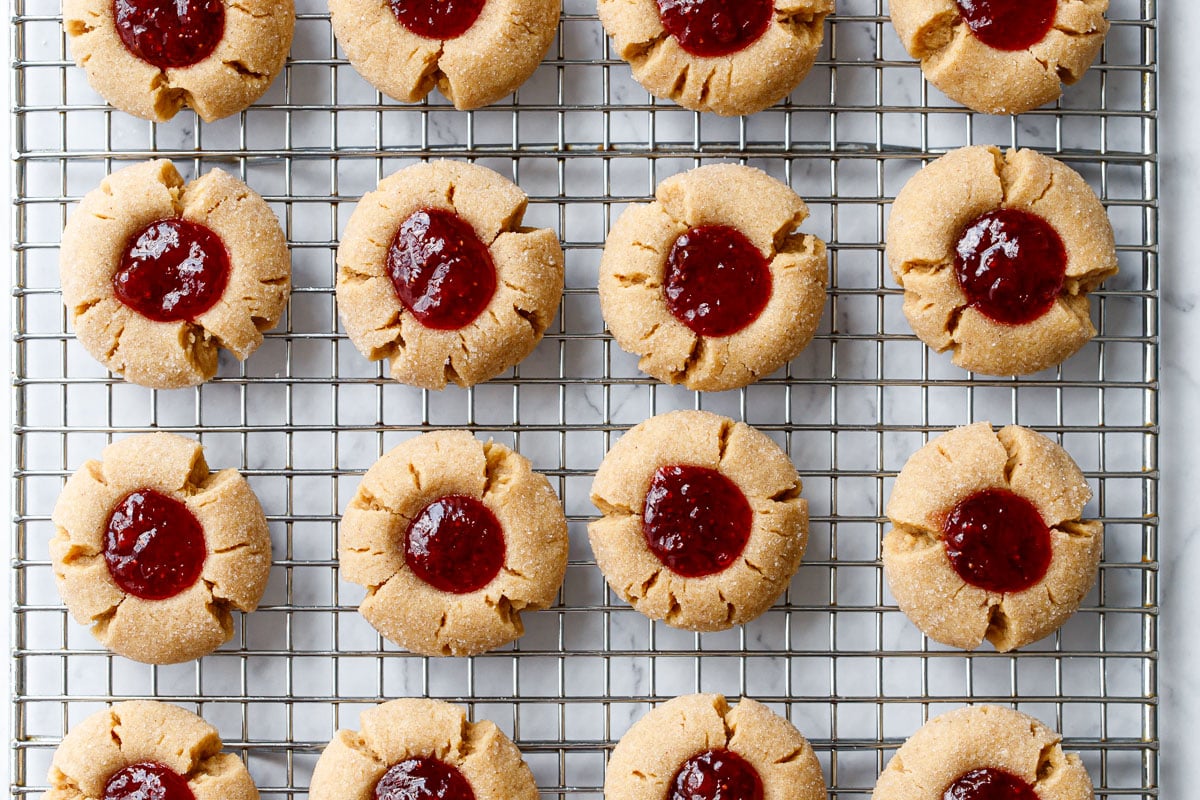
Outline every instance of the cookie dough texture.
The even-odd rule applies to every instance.
[[[925,78],[950,98],[978,112],[992,114],[1018,114],[1058,100],[1064,87],[1078,82],[1098,56],[1110,26],[1104,15],[1109,5],[1108,0],[1058,0],[1056,18],[1044,39],[1026,50],[1010,51],[995,49],[976,38],[962,18],[956,0],[890,0],[891,20],[907,52],[920,61]]]
[[[113,773],[132,764],[154,762],[166,766],[185,778],[196,800],[257,800],[259,794],[245,766],[237,756],[221,752],[222,743],[216,730],[200,717],[174,705],[151,701],[129,701],[120,703],[91,715],[70,729],[54,755],[48,778],[50,789],[44,796],[45,800],[98,800],[103,797],[106,782]]]
[[[162,69],[139,58],[124,45],[116,28],[113,0],[63,0],[63,22],[73,59],[85,69],[89,84],[114,107],[138,117],[157,122],[169,121],[184,105],[193,109],[207,123],[240,112],[261,97],[284,66],[292,41],[295,19],[294,0],[224,0],[225,18],[223,38],[208,57],[188,67]]]
[[[337,253],[337,295],[340,317],[351,339],[362,354],[372,361],[388,359],[394,380],[428,389],[442,389],[450,382],[466,387],[493,378],[527,357],[539,343],[557,312],[564,285],[564,256],[556,234],[551,230],[520,227],[529,199],[516,185],[489,169],[464,162],[440,161],[409,166],[383,180],[376,190],[363,197],[348,222]],[[413,212],[428,208],[452,211],[469,223],[491,254],[497,274],[497,289],[488,307],[468,326],[450,331],[427,328],[400,303],[387,271],[387,253],[400,226]]]
[[[743,387],[781,368],[810,344],[825,306],[828,266],[825,243],[814,236],[795,232],[809,214],[806,204],[786,185],[757,169],[733,164],[720,164],[703,167],[665,179],[657,188],[655,202],[628,206],[609,233],[600,267],[599,292],[603,317],[621,349],[640,355],[639,368],[661,381],[697,390],[719,391]],[[769,260],[773,291],[765,309],[750,325],[727,337],[708,337],[697,334],[670,312],[664,289],[668,257],[678,237],[690,229],[705,226],[727,226],[739,230]]]
[[[217,168],[186,184],[170,160],[156,160],[120,169],[103,180],[98,188],[86,194],[68,221],[62,236],[60,263],[63,299],[81,344],[98,361],[130,382],[161,390],[199,385],[216,375],[219,349],[225,348],[242,361],[261,345],[263,332],[277,325],[290,293],[290,254],[277,218],[263,199],[242,182]],[[229,255],[230,271],[224,293],[212,307],[192,321],[157,322],[139,314],[115,297],[113,282],[130,238],[154,221],[177,216],[206,226],[220,237]]]
[[[61,596],[77,623],[91,626],[91,632],[102,645],[127,658],[150,664],[180,663],[204,656],[233,637],[232,610],[254,611],[266,587],[271,563],[271,544],[267,522],[256,496],[240,473],[231,468],[211,474],[197,441],[162,432],[123,439],[105,448],[99,461],[87,461],[67,482],[51,515],[57,532],[49,544],[54,573]],[[127,494],[140,489],[152,489],[182,502],[202,524],[207,552],[200,578],[194,585],[172,597],[153,601],[126,594],[110,576],[104,554],[104,542],[110,513]]]
[[[721,749],[732,751],[747,761],[758,773],[763,785],[763,800],[822,800],[826,795],[826,786],[819,762],[807,740],[792,724],[757,701],[745,698],[732,707],[723,696],[715,694],[696,694],[678,697],[656,707],[630,728],[614,749],[606,771],[604,794],[606,800],[667,800],[676,774],[687,760],[708,750]]]
[[[905,184],[893,204],[887,231],[887,257],[893,276],[905,291],[903,310],[917,336],[938,352],[952,351],[955,365],[987,375],[1006,376],[1031,374],[1061,364],[1095,336],[1088,293],[1119,271],[1113,230],[1101,201],[1081,176],[1061,162],[1030,150],[1011,150],[1006,154],[992,146],[973,146],[953,151],[927,165]],[[956,246],[965,228],[981,215],[1002,208],[1021,210],[1041,217],[1057,231],[1068,255],[1063,291],[1051,310],[1033,322],[1016,326],[996,322],[969,305],[955,274]]]
[[[958,778],[973,770],[987,768],[1003,770],[1032,784],[1040,800],[1092,800],[1093,784],[1078,754],[1063,752],[1061,737],[1037,719],[1009,708],[990,705],[960,707],[932,719],[907,740],[892,758],[878,780],[872,796],[873,800],[942,800],[944,791]]]
[[[834,11],[834,0],[775,0],[775,15],[764,35],[742,50],[722,57],[702,57],[689,54],[664,27],[656,0],[598,0],[598,15],[615,48],[616,55],[630,63],[635,78],[652,96],[669,99],[690,110],[713,112],[723,116],[753,115],[783,99],[802,82],[813,65],[823,40],[825,17]]]
[[[477,800],[538,800],[538,791],[532,773],[515,744],[490,721],[471,722],[460,707],[444,702],[426,699],[398,699],[364,711],[360,718],[361,731],[339,730],[323,752],[315,767],[309,789],[309,800],[374,800],[374,787],[392,765],[418,757],[434,757],[456,768],[469,783]]]
[[[1011,425],[994,432],[990,424],[982,422],[952,430],[932,440],[909,459],[896,480],[885,512],[893,525],[883,540],[883,562],[889,585],[902,611],[927,635],[944,644],[970,650],[987,640],[1003,653],[1026,645],[1053,633],[1074,614],[1096,580],[1103,539],[1103,524],[1080,518],[1091,492],[1077,465],[1063,449],[1048,438],[1026,428]],[[1052,560],[1043,580],[1022,592],[999,594],[966,583],[954,570],[944,549],[943,528],[945,517],[960,501],[987,489],[1006,489],[1032,502],[1051,531]]]
[[[387,0],[328,0],[334,35],[355,69],[381,93],[407,104],[420,101],[436,86],[459,110],[470,110],[489,105],[512,93],[534,73],[554,39],[561,10],[561,0],[487,0],[474,24],[458,38],[443,40],[425,38],[400,25]]]
[[[440,431],[422,435],[393,448],[370,468],[347,508],[340,526],[339,557],[341,576],[368,589],[359,611],[383,636],[409,650],[429,656],[476,655],[514,641],[525,633],[520,613],[545,609],[552,604],[566,572],[568,545],[566,520],[558,499],[546,478],[532,470],[529,461],[500,443],[479,441],[467,431]],[[490,584],[474,592],[462,594],[445,593],[424,582],[406,565],[405,546],[409,524],[427,504],[449,495],[466,495],[480,500],[502,525],[505,539],[505,564]]]
[[[798,568],[807,544],[808,526],[807,502],[800,497],[802,484],[789,458],[770,438],[750,426],[706,411],[677,411],[656,416],[629,430],[609,451],[598,470],[591,491],[591,500],[603,515],[589,525],[589,538],[599,567],[613,591],[646,616],[675,627],[698,631],[724,630],[757,618],[783,593]],[[646,494],[658,468],[675,465],[697,466],[717,470],[739,487],[753,510],[752,530],[741,557],[720,573],[700,578],[686,578],[672,572],[648,549],[642,525]]]

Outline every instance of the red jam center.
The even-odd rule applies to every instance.
[[[956,779],[944,792],[942,800],[1040,800],[1032,786],[1022,779],[1003,770],[988,768],[983,768],[970,771]]]
[[[162,764],[151,762],[141,762],[123,768],[109,776],[104,789],[103,800],[194,800],[194,795],[189,787],[185,778]]]
[[[121,41],[134,56],[160,69],[186,67],[202,61],[212,53],[223,37],[225,24],[225,12],[222,0],[114,0],[113,8],[116,28]]]
[[[664,291],[668,307],[674,316],[698,334],[711,337],[728,336],[749,326],[766,307],[772,293],[772,279],[768,262],[747,238],[733,227],[711,226],[691,229],[677,238],[668,257]]]
[[[395,17],[406,29],[422,37],[444,40],[457,38],[473,26],[485,4],[486,0],[390,0],[390,6]]]
[[[1040,217],[1020,210],[1002,209],[981,215],[965,229],[956,246],[955,270],[959,284],[971,305],[992,320],[1005,324],[1018,325],[1035,321],[1051,309],[1062,291],[1066,272],[1067,254],[1061,238],[1052,226]]]
[[[429,503],[411,523],[408,529],[405,546],[406,563],[420,579],[442,591],[457,594],[465,594],[481,589],[494,579],[504,564],[506,550],[502,524],[480,500],[464,495],[449,495]]]
[[[767,31],[774,12],[774,0],[657,0],[661,21],[667,32],[676,39],[683,50],[695,56],[706,57],[726,56],[742,50],[754,43]]]
[[[118,270],[113,279],[115,294],[120,301],[143,316],[158,322],[192,321],[213,306],[225,291],[230,269],[228,253],[220,237],[205,226],[179,218],[168,218],[151,223],[129,239]]]
[[[956,0],[959,10],[975,37],[991,48],[1010,51],[1024,50],[1043,40],[1053,25],[1056,14],[1057,0]]]
[[[653,478],[646,496],[643,514],[643,533],[650,549],[662,563],[675,573],[684,577],[701,577],[718,573],[730,566],[742,553],[750,535],[753,515],[751,507],[739,487],[721,473],[705,467],[673,465],[659,468]]]
[[[207,552],[202,526],[193,513],[181,502],[151,489],[141,489],[127,494],[110,514],[106,532],[104,554],[110,574],[121,589],[130,594],[146,600],[160,600],[172,597],[192,586],[200,576]]]
[[[395,764],[384,775],[375,786],[374,793],[375,800],[474,800],[475,796],[470,784],[457,768],[432,757],[418,757]]]
[[[669,800],[762,800],[764,795],[762,782],[755,768],[740,756],[730,750],[709,750],[688,759],[675,776]]]
[[[496,271],[488,249],[469,224],[453,212],[437,209],[424,209],[413,213],[402,223],[388,251],[387,269],[399,301],[426,327],[441,330],[457,330],[473,322],[490,303],[497,286]]]
[[[989,591],[1004,593],[1022,591],[1039,582],[1048,570],[1052,556],[1050,531],[1035,506],[1022,497],[1004,489],[992,489],[979,492],[958,503],[947,516],[943,527],[944,543],[951,564],[961,578],[971,584]]]

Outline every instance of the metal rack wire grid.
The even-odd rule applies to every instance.
[[[1010,119],[969,114],[926,85],[889,24],[883,0],[841,0],[813,74],[786,102],[750,118],[721,120],[650,99],[611,52],[590,0],[566,0],[558,38],[545,63],[515,98],[466,114],[436,96],[416,107],[387,102],[357,75],[337,49],[322,0],[301,0],[291,61],[264,99],[238,117],[203,125],[188,111],[167,124],[148,124],[106,107],[68,57],[56,0],[12,0],[14,180],[12,641],[14,710],[11,764],[14,797],[40,793],[54,749],[69,726],[113,699],[153,697],[203,713],[247,763],[265,798],[304,797],[313,763],[337,727],[355,727],[360,709],[387,698],[427,695],[464,703],[474,717],[494,719],[523,749],[545,797],[600,798],[606,751],[656,701],[697,690],[755,696],[788,716],[815,743],[834,798],[867,797],[890,753],[929,716],[966,702],[1008,703],[1044,719],[1082,754],[1102,797],[1156,797],[1157,410],[1156,11],[1154,0],[1112,0],[1113,27],[1100,61],[1059,105]],[[1095,294],[1096,340],[1059,369],[1017,381],[964,374],[913,338],[884,264],[882,242],[890,200],[910,175],[941,151],[972,143],[1035,147],[1081,170],[1104,199],[1116,231],[1122,272]],[[222,360],[218,378],[196,390],[155,392],[112,379],[72,339],[58,289],[57,245],[71,205],[112,169],[154,156],[169,157],[192,176],[219,165],[246,180],[277,210],[292,248],[295,288],[285,320],[247,362]],[[558,319],[535,354],[511,373],[473,389],[431,394],[392,383],[357,353],[338,326],[333,292],[336,237],[358,198],[397,167],[433,156],[475,160],[514,178],[532,198],[527,223],[559,230],[567,253],[567,288]],[[701,395],[649,381],[605,333],[594,288],[605,232],[626,203],[648,198],[660,180],[694,165],[724,160],[750,162],[789,182],[813,208],[805,228],[830,242],[832,290],[820,335],[787,369],[739,392]],[[387,645],[355,612],[362,590],[338,579],[336,524],[364,469],[399,440],[440,427],[463,427],[515,446],[552,479],[571,519],[571,563],[558,606],[526,617],[528,634],[510,649],[471,659],[426,660]],[[1054,636],[1017,654],[955,652],[924,639],[893,605],[879,563],[884,501],[903,461],[933,433],[975,420],[1029,425],[1059,440],[1081,464],[1096,495],[1087,512],[1107,523],[1101,579],[1078,615]],[[108,655],[64,611],[48,563],[51,509],[65,477],[112,439],[152,428],[199,436],[212,465],[240,467],[260,496],[270,520],[277,561],[260,611],[238,619],[235,639],[203,661],[155,669]],[[728,633],[693,635],[648,622],[608,592],[585,540],[590,477],[614,437],[653,413],[694,406],[754,423],[786,447],[803,476],[812,514],[812,544],[787,595],[760,619]]]

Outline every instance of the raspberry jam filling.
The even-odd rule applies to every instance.
[[[1015,209],[1000,209],[981,216],[967,226],[956,246],[955,272],[959,284],[971,305],[987,317],[1002,324],[1017,325],[1033,322],[1051,309],[1062,291],[1066,273],[1067,255],[1063,242],[1053,227],[1039,216]]]
[[[419,757],[406,760],[390,767],[374,788],[375,800],[474,800],[475,796],[470,784],[457,768],[433,757]]]
[[[943,526],[944,546],[954,570],[966,582],[989,591],[1003,593],[1022,591],[1038,583],[1046,574],[1052,557],[1050,531],[1035,506],[1024,498],[1004,489],[989,489],[974,494],[958,503],[947,516]]]
[[[686,760],[674,778],[669,800],[762,800],[764,795],[762,782],[755,768],[740,756],[730,750],[714,749],[699,754]]]
[[[716,57],[730,55],[746,48],[759,39],[767,31],[774,12],[774,0],[657,0],[661,22],[667,32],[676,39],[682,49],[697,57]]]
[[[106,782],[102,800],[194,800],[194,795],[189,787],[185,778],[162,764],[151,762],[142,762],[124,767],[111,775]]]
[[[745,328],[757,319],[768,303],[772,290],[772,279],[768,262],[747,238],[734,228],[723,226],[709,226],[691,229],[677,238],[668,257],[664,289],[668,307],[673,315],[697,334],[712,337],[728,336]]]
[[[108,564],[108,572],[121,589],[144,600],[164,600],[186,590],[199,579],[208,551],[204,541],[204,530],[196,516],[182,502],[150,489],[139,489],[124,496],[109,515],[104,540],[104,559]]]
[[[187,67],[204,60],[213,52],[223,37],[225,25],[225,12],[222,0],[114,0],[113,7],[115,26],[122,43],[136,57],[160,69]]]
[[[181,218],[169,218],[153,222],[130,238],[113,281],[115,294],[121,302],[143,316],[158,322],[191,321],[214,306],[224,292],[230,270],[229,256],[221,238],[207,227]]]
[[[1022,779],[1003,770],[990,768],[983,768],[970,771],[956,779],[944,792],[942,800],[1039,800],[1038,796],[1031,785]]]
[[[1010,51],[1024,50],[1043,40],[1052,27],[1056,14],[1057,0],[956,0],[960,13],[977,39],[994,49]]]
[[[722,572],[741,555],[749,538],[753,516],[751,507],[739,487],[719,472],[705,467],[673,465],[659,468],[653,477],[646,497],[643,515],[643,532],[649,548],[661,562],[673,572],[684,577],[701,577]]]
[[[387,269],[399,301],[426,327],[439,330],[457,330],[473,322],[490,303],[497,286],[496,271],[487,246],[479,239],[471,225],[453,212],[437,209],[422,209],[411,214],[401,225],[391,244],[387,256]]]
[[[421,579],[436,589],[453,594],[466,594],[482,588],[492,581],[504,565],[506,550],[502,524],[480,500],[464,495],[448,495],[431,502],[417,515],[408,528],[405,545],[405,559],[408,566]]]
[[[481,13],[486,0],[390,0],[390,6],[394,15],[401,25],[413,33],[426,38],[443,40],[457,38],[471,28]]]

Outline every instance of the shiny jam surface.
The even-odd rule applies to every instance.
[[[160,600],[172,597],[192,586],[200,577],[207,553],[203,529],[198,519],[182,502],[151,489],[140,489],[126,495],[110,514],[105,537],[104,555],[110,574],[123,591],[143,599]]]
[[[1001,209],[982,215],[966,227],[956,246],[955,272],[959,283],[971,306],[996,322],[1013,325],[1026,324],[1039,318],[1051,309],[1062,291],[1066,272],[1067,256],[1062,240],[1053,227],[1039,216],[1015,209]]]
[[[761,779],[753,766],[740,756],[729,750],[718,749],[706,751],[688,759],[675,776],[668,800],[762,800],[764,794]]]
[[[1048,570],[1052,556],[1050,531],[1035,506],[1022,497],[1004,489],[991,489],[976,493],[958,503],[947,516],[943,526],[944,545],[951,564],[961,578],[971,584],[989,591],[1004,593],[1022,591],[1039,582]]]
[[[496,271],[487,246],[479,239],[471,225],[453,212],[437,209],[423,209],[412,213],[401,225],[387,253],[387,269],[399,301],[426,327],[441,330],[457,330],[473,322],[491,301],[497,286]]]
[[[985,44],[995,49],[1010,51],[1024,50],[1043,40],[1053,25],[1056,14],[1057,0],[956,0],[960,12],[974,35]]]
[[[944,792],[942,800],[1040,800],[1032,786],[1022,779],[1003,770],[990,768],[983,768],[970,771],[956,779]]]
[[[205,226],[180,218],[169,218],[153,222],[130,238],[113,281],[116,296],[124,304],[145,317],[160,322],[192,320],[211,308],[219,300],[227,285],[230,266],[228,253],[220,237]]]
[[[652,479],[646,498],[643,513],[643,532],[649,548],[661,562],[673,572],[684,577],[701,577],[718,573],[729,567],[741,554],[749,538],[753,516],[752,509],[739,487],[719,472],[705,467],[673,465],[659,468]]]
[[[408,528],[405,546],[406,563],[420,579],[442,591],[457,594],[469,593],[484,587],[494,579],[504,564],[506,549],[502,524],[480,500],[464,495],[448,495],[431,502],[417,515]]]
[[[194,795],[189,787],[185,778],[164,765],[152,762],[142,762],[124,767],[111,775],[105,785],[103,800],[194,800]]]
[[[486,0],[390,0],[390,6],[395,17],[409,31],[423,37],[442,40],[457,38],[472,27],[484,7]]]
[[[202,61],[212,53],[223,37],[225,22],[225,10],[222,0],[114,0],[113,6],[115,26],[122,43],[136,57],[160,69],[187,67]]]
[[[475,796],[470,784],[457,768],[432,757],[418,757],[398,763],[389,768],[375,786],[374,793],[375,800],[474,800]]]
[[[668,307],[674,316],[698,334],[711,337],[727,336],[742,330],[756,320],[768,303],[772,290],[772,279],[768,262],[747,238],[734,228],[723,226],[709,226],[691,229],[677,238],[668,257],[664,289]]]
[[[661,21],[667,32],[676,39],[683,50],[695,56],[706,57],[719,57],[739,52],[757,41],[767,30],[774,12],[774,0],[657,0]]]

